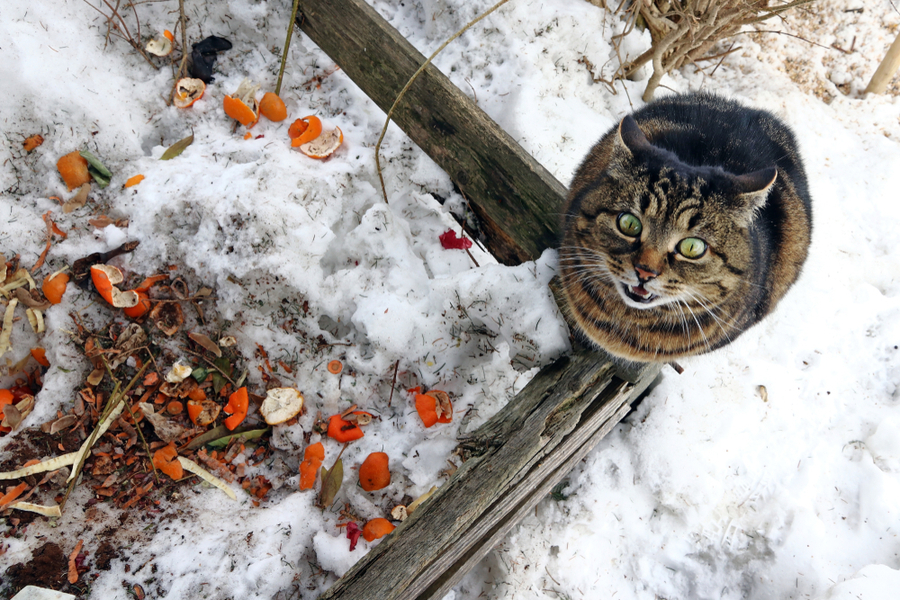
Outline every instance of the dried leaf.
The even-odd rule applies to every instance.
[[[66,428],[74,424],[77,420],[76,416],[71,414],[60,418],[53,422],[50,427],[49,432],[52,436],[53,435]]]
[[[177,302],[167,302],[163,301],[156,304],[149,316],[153,323],[166,335],[170,337],[179,331],[184,323],[184,318],[182,310],[180,306]]]
[[[114,224],[114,221],[109,217],[105,215],[101,215],[101,216],[94,218],[88,220],[88,223],[93,227],[97,229],[102,229],[110,225]]]
[[[80,187],[74,196],[63,204],[63,212],[67,214],[72,212],[82,207],[86,204],[91,187],[91,183],[86,183]]]
[[[86,381],[89,385],[94,386],[98,385],[102,380],[106,372],[104,368],[97,368],[92,371],[88,376]]]
[[[184,469],[197,475],[209,483],[218,488],[228,495],[232,500],[236,500],[236,495],[226,483],[220,479],[215,477],[192,460],[179,456],[178,460]]]
[[[3,418],[1,425],[5,427],[9,427],[15,430],[21,422],[23,418],[23,416],[16,406],[12,404],[9,404],[4,407]]]
[[[259,438],[267,432],[270,428],[265,428],[263,429],[251,430],[222,437],[206,443],[206,445],[216,448],[222,448],[226,446],[234,439],[250,440]]]
[[[218,357],[222,357],[222,352],[218,345],[207,336],[201,333],[191,332],[188,335],[192,340],[208,351],[214,354]]]
[[[156,413],[153,405],[146,403],[141,403],[139,406],[146,419],[149,421],[154,428],[156,434],[163,442],[170,443],[178,439],[185,431],[183,427],[159,413]]]
[[[322,485],[319,497],[319,504],[324,507],[330,506],[333,502],[342,485],[343,477],[343,469],[342,460],[338,458],[330,471],[322,466],[321,477]]]
[[[116,369],[122,364],[134,353],[139,349],[146,345],[147,339],[147,335],[141,327],[135,323],[130,323],[119,336],[114,347],[118,354],[109,360],[109,365],[111,369]]]
[[[22,288],[15,289],[15,297],[23,304],[27,307],[43,311],[53,305],[50,302],[44,299],[35,292],[30,292]]]
[[[194,142],[194,138],[193,134],[177,142],[171,146],[164,152],[160,158],[160,160],[169,160],[178,156],[188,147]]]

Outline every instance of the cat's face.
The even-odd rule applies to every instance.
[[[603,190],[586,197],[574,222],[573,232],[582,251],[590,249],[592,260],[583,261],[583,267],[608,280],[625,305],[637,309],[647,309],[671,303],[714,306],[721,302],[737,287],[750,259],[747,233],[742,213],[730,214],[726,182],[716,180],[728,175],[709,172],[690,173],[659,165],[631,165],[625,168],[627,175],[618,180],[607,180]]]

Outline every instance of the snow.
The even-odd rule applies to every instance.
[[[38,519],[21,538],[3,539],[5,566],[28,560],[42,539],[57,540],[67,554],[80,537],[89,553],[107,538],[128,550],[90,584],[90,598],[123,598],[134,583],[167,598],[315,598],[377,543],[361,542],[353,553],[337,522],[344,502],[362,519],[385,516],[393,505],[442,484],[456,437],[494,415],[538,370],[569,350],[567,331],[547,289],[557,257],[551,249],[536,262],[504,268],[476,246],[471,253],[441,249],[437,235],[457,226],[448,209],[464,205],[447,176],[392,124],[381,149],[389,202],[383,202],[372,155],[385,115],[302,33],[294,32],[285,78],[286,123],[259,122],[248,141],[224,114],[220,100],[246,77],[273,89],[291,3],[284,1],[186,2],[191,41],[213,34],[230,38],[235,48],[220,55],[207,95],[187,111],[165,106],[173,75],[168,65],[156,71],[115,36],[105,43],[105,19],[81,0],[7,0],[0,9],[3,144],[0,148],[0,252],[33,265],[44,246],[44,211],[70,234],[51,248],[46,272],[135,238],[142,244],[116,263],[141,277],[177,265],[176,275],[217,290],[213,309],[248,360],[251,386],[263,387],[253,360],[257,346],[296,367],[278,378],[304,392],[307,412],[297,425],[275,427],[272,443],[281,450],[273,464],[254,467],[276,486],[259,508],[244,493],[236,505],[215,488],[197,485],[160,506],[166,518],[134,513],[123,522],[107,504],[85,507],[91,490],[77,488],[56,525]],[[894,598],[900,581],[900,359],[900,119],[897,79],[884,97],[859,95],[900,26],[900,14],[888,0],[820,0],[813,9],[762,27],[802,35],[818,46],[781,34],[742,34],[722,65],[689,66],[662,81],[672,91],[707,89],[774,112],[792,126],[800,143],[814,201],[814,238],[804,274],[773,315],[724,350],[683,361],[684,375],[667,369],[660,385],[568,476],[563,500],[546,499],[447,598],[504,598]],[[624,26],[597,6],[575,0],[513,0],[445,49],[435,63],[559,180],[567,183],[585,153],[602,133],[639,104],[645,81],[593,84],[583,57],[606,79],[618,61],[611,39]],[[317,410],[331,415],[355,403],[379,417],[342,456],[348,473],[371,451],[388,452],[394,481],[372,495],[346,482],[333,509],[315,509],[312,494],[297,491],[297,467]],[[99,323],[110,317],[91,295],[71,285],[62,304],[48,310],[42,343],[53,366],[26,426],[36,426],[66,409],[90,367],[68,340],[73,310]],[[484,0],[375,1],[374,7],[426,55],[491,4]],[[66,215],[50,196],[70,197],[55,169],[58,157],[87,146],[116,176],[82,209]],[[328,162],[313,161],[288,148],[288,122],[310,113],[344,130],[345,143]],[[400,361],[400,385],[440,387],[454,396],[454,423],[425,431],[405,394],[388,399],[395,362]],[[176,1],[137,4],[144,38],[175,27]],[[24,319],[14,325],[12,364],[38,343]],[[623,37],[620,52],[634,56],[649,47],[649,35],[636,30]],[[176,160],[158,161],[165,148],[193,132],[195,142]],[[100,214],[129,219],[127,227],[92,228],[86,220]],[[39,131],[46,143],[26,156],[20,140]],[[345,373],[335,378],[324,367],[334,357],[345,362]],[[147,179],[123,191],[124,180],[141,172]],[[327,465],[339,450],[326,447]]]

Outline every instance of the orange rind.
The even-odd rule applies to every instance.
[[[74,151],[58,159],[57,165],[58,170],[69,191],[82,186],[91,182],[91,177],[88,168],[89,163],[78,151]]]
[[[152,39],[146,44],[145,49],[147,52],[156,56],[163,57],[167,56],[172,52],[173,46],[172,39],[165,35],[165,32],[160,38]]]
[[[204,95],[206,89],[206,85],[202,80],[194,78],[182,78],[177,83],[173,95],[173,104],[179,108],[187,108],[191,106]]]
[[[259,112],[268,119],[274,122],[279,122],[287,119],[287,112],[286,107],[282,99],[277,94],[270,92],[266,92],[259,104]]]
[[[343,141],[343,135],[340,127],[336,127],[332,130],[326,131],[311,141],[299,145],[299,150],[307,156],[316,159],[324,159],[329,157],[339,148]]]
[[[248,79],[244,79],[241,83],[236,91],[233,95],[226,95],[223,101],[223,107],[226,114],[230,117],[236,120],[246,127],[252,127],[258,121],[259,115],[259,106],[254,96],[260,87],[254,84]]]
[[[292,138],[291,147],[298,147],[315,139],[322,133],[322,124],[320,119],[314,115],[310,115],[294,122],[289,130],[289,136]]]

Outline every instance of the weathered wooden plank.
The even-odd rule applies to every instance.
[[[463,192],[488,229],[487,240],[489,250],[504,264],[515,264],[537,258],[545,248],[555,246],[558,238],[559,214],[566,195],[566,188],[431,64],[416,80],[394,113],[393,120],[440,166],[446,171]],[[386,113],[407,81],[426,59],[363,0],[300,0],[298,23],[303,30]]]

